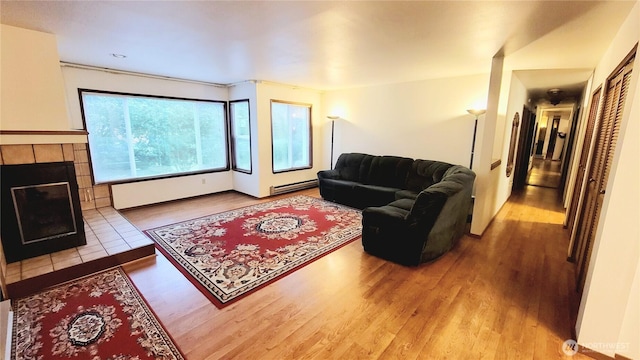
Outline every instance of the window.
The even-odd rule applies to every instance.
[[[230,101],[230,112],[232,156],[232,168],[237,171],[249,173],[252,173],[251,152],[250,121],[249,100]]]
[[[165,177],[180,174],[228,170],[227,142],[225,112],[225,102],[157,97],[116,93],[109,93],[79,89],[85,127],[89,133],[89,146],[94,182],[103,183],[139,179]]]
[[[311,156],[311,105],[303,104],[290,103],[272,100],[271,104],[273,173],[310,168],[312,167]]]

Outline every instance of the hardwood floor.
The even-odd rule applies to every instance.
[[[539,186],[553,188],[559,188],[561,177],[561,170],[562,162],[553,160],[546,159],[534,158],[532,168],[527,175],[526,182],[529,185]]]
[[[133,281],[188,359],[390,359],[479,359],[585,359],[585,355],[565,356],[561,343],[571,338],[577,310],[573,265],[565,261],[568,236],[562,225],[563,213],[553,189],[528,186],[524,192],[513,195],[481,238],[463,237],[453,250],[436,261],[413,268],[397,265],[365,254],[359,239],[220,311],[212,304],[161,255],[124,266]],[[124,211],[124,215],[141,230],[273,199],[256,199],[232,192]],[[299,193],[319,197],[317,188]]]

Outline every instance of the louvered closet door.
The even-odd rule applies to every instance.
[[[583,193],[583,188],[585,174],[587,167],[587,163],[592,142],[600,102],[601,92],[602,92],[600,87],[593,93],[592,97],[590,110],[585,131],[584,141],[579,161],[578,172],[576,178],[576,182],[573,191],[572,199],[568,213],[568,221],[567,222],[571,236],[574,240],[576,235],[574,234],[576,217],[580,198]],[[573,246],[570,258],[574,261],[576,253],[576,246]]]
[[[619,135],[621,118],[630,79],[634,56],[607,82],[606,97],[602,118],[598,127],[597,141],[591,159],[583,209],[580,216],[577,240],[577,288],[580,293],[583,289],[593,247],[593,243],[598,225],[612,160],[615,150],[616,143]]]

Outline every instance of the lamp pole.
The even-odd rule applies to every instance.
[[[330,115],[326,117],[331,120],[331,141],[330,160],[330,169],[333,169],[333,165],[334,147],[334,136],[335,124],[335,120],[339,119],[341,117],[337,116]]]
[[[331,120],[331,150],[330,154],[331,158],[331,162],[330,169],[333,169],[333,165],[334,147],[334,134],[335,120]]]
[[[485,113],[487,111],[484,109],[471,109],[466,111],[469,113],[475,116],[475,118],[473,136],[472,140],[471,153],[469,169],[472,169],[474,156],[476,137],[477,131],[477,127],[479,116]]]
[[[478,115],[475,116],[474,129],[473,136],[472,140],[471,153],[469,169],[472,169],[474,155],[475,145],[477,130],[478,119]]]

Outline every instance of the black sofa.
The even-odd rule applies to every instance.
[[[363,219],[362,242],[365,251],[373,255],[405,265],[413,266],[435,259],[449,250],[465,232],[467,219],[472,201],[471,196],[475,173],[465,167],[438,161],[415,159],[392,156],[377,156],[359,153],[347,153],[340,155],[334,169],[318,172],[320,192],[323,199],[357,208],[363,209]]]

